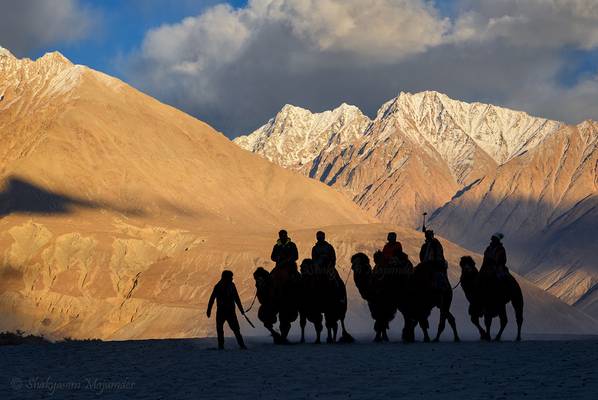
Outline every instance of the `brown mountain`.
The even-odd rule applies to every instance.
[[[379,224],[351,201],[324,184],[283,169],[241,149],[202,122],[161,103],[108,76],[71,63],[55,52],[36,61],[18,60],[2,51],[0,68],[0,141],[7,146],[0,147],[0,330],[22,329],[55,337],[146,338],[203,336],[213,334],[213,322],[204,318],[208,293],[224,268],[235,270],[235,279],[246,306],[254,294],[251,272],[258,266],[270,267],[269,253],[279,227],[286,226],[306,257],[316,229],[325,227],[338,251],[340,272],[346,277],[349,255],[356,251],[371,251],[382,245],[387,230],[397,230],[411,256],[415,255],[422,236],[411,229]],[[596,332],[596,321],[522,280],[528,304],[528,332]],[[354,331],[370,332],[371,326],[367,310],[349,279],[351,310],[350,325]],[[456,281],[455,262],[465,250],[445,241],[451,264],[451,280]],[[459,291],[455,310],[466,330],[466,309]]]
[[[512,266],[543,288],[571,304],[575,304],[594,315],[598,315],[598,265],[596,261],[598,254],[596,243],[598,236],[598,123],[588,121],[578,125],[563,128],[526,153],[504,164],[438,211],[431,221],[446,237],[473,249],[483,250],[491,231],[501,231],[506,234],[506,240],[512,256]]]

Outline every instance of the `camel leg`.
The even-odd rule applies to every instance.
[[[487,333],[481,326],[479,322],[479,317],[473,316],[472,314],[471,318],[471,322],[478,328],[480,335],[480,340],[486,340],[487,334]]]
[[[336,342],[338,330],[338,324],[336,323],[333,325],[327,325],[328,334],[327,339],[327,343],[331,344]]]
[[[429,327],[429,323],[427,319],[428,318],[424,318],[420,320],[419,319],[419,324],[424,336],[424,342],[428,343],[429,341],[430,343],[430,337],[428,331]],[[417,324],[417,323],[418,322],[414,323]]]
[[[415,341],[415,329],[417,325],[417,321],[411,320],[411,319],[404,316],[404,321],[405,321],[402,333],[402,338],[403,342],[409,343]]]
[[[333,317],[329,315],[326,315],[326,326],[328,330],[327,344],[328,343],[330,344],[336,342],[336,339],[338,327],[338,322],[334,320],[332,320]]]
[[[500,328],[498,333],[494,340],[496,341],[500,341],[502,336],[502,334],[507,324],[508,320],[506,310],[507,309],[503,306],[499,313],[500,324]]]
[[[289,339],[287,339],[291,326],[291,325],[290,321],[282,320],[281,319],[279,327],[280,329],[280,334],[282,338],[283,342],[287,343]]]
[[[523,299],[521,291],[518,287],[516,293],[512,299],[512,305],[515,311],[516,320],[517,324],[517,335],[516,340],[519,341],[521,340],[521,332],[523,321]]]
[[[269,331],[273,338],[274,344],[280,344],[284,343],[284,341],[280,333],[279,333],[275,330],[274,330],[272,326],[266,326],[265,324],[266,329]]]
[[[377,320],[376,320],[374,325],[374,329],[376,333],[376,335],[374,339],[374,342],[382,342],[382,331],[383,329],[381,327],[382,324]]]
[[[424,342],[428,343],[429,341],[430,343],[430,337],[428,331],[428,325],[426,320],[424,323],[420,322],[420,326],[422,329],[424,336]]]
[[[350,343],[354,342],[354,338],[349,334],[345,326],[344,319],[344,318],[339,322],[341,322],[341,326],[342,332],[340,341],[344,343]]]
[[[382,340],[386,342],[390,341],[389,340],[389,338],[387,334],[387,329],[383,329],[382,332]]]
[[[457,330],[456,322],[455,318],[451,312],[449,310],[447,313],[447,319],[453,331],[454,336],[454,340],[455,342],[459,342],[460,340]]]
[[[484,315],[484,319],[486,330],[485,340],[489,341],[491,340],[490,331],[491,333],[492,316],[488,315],[490,314],[486,314]]]
[[[434,340],[434,342],[439,342],[440,338],[441,335],[445,328],[447,318],[446,313],[447,312],[441,311],[440,315],[438,328],[437,330],[437,334]]]
[[[517,341],[521,341],[521,334],[523,319],[523,307],[521,306],[522,307],[515,310],[516,315],[517,329],[517,335],[516,339]]]

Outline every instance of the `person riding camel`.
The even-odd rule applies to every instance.
[[[286,268],[297,269],[298,251],[296,245],[290,239],[286,230],[281,230],[279,233],[279,238],[273,248],[271,256],[271,260],[275,262],[277,268],[285,269]]]
[[[425,241],[421,248],[419,255],[420,262],[435,261],[440,261],[446,264],[443,248],[439,240],[435,238],[433,230],[425,230]]]
[[[397,240],[397,236],[395,232],[389,232],[387,236],[388,241],[385,245],[382,252],[383,263],[387,266],[393,263],[397,263],[402,257],[403,250],[401,243]]]
[[[498,278],[502,278],[508,273],[508,269],[506,266],[507,260],[506,251],[501,241],[505,236],[501,233],[494,233],[491,238],[491,242],[485,251],[483,261],[480,272],[495,274]]]
[[[325,233],[322,231],[318,231],[316,234],[317,243],[312,247],[311,257],[315,265],[325,270],[331,270],[335,268],[336,264],[336,255],[334,247],[330,243],[325,240]]]
[[[244,316],[245,313],[235,285],[233,282],[233,271],[226,270],[222,272],[220,281],[215,286],[210,297],[206,314],[210,319],[213,305],[215,300],[217,305],[216,320],[216,327],[218,339],[218,349],[224,349],[224,323],[227,322],[231,330],[232,330],[241,349],[246,349],[235,310],[235,304]]]
[[[439,240],[435,238],[433,230],[427,229],[425,231],[425,241],[420,250],[419,257],[421,263],[427,263],[434,267],[434,286],[438,288],[442,287],[448,279],[447,271],[448,269],[448,265],[444,255],[443,248]]]

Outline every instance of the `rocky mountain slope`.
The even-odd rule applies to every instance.
[[[546,139],[536,147],[504,164],[461,195],[436,212],[431,221],[445,236],[472,249],[482,250],[486,244],[490,230],[500,230],[506,234],[512,260],[512,266],[543,288],[571,304],[575,304],[594,315],[598,315],[598,272],[596,240],[598,236],[598,123],[587,121],[577,126],[565,127]]]
[[[373,121],[367,122],[357,108],[344,105],[335,111],[316,114],[286,105],[276,117],[253,133],[234,139],[238,145],[285,167],[298,170],[311,177],[343,190],[363,208],[385,221],[411,225],[416,225],[422,212],[436,209],[451,199],[456,192],[492,171],[499,165],[533,147],[560,126],[558,122],[532,117],[524,113],[485,104],[459,102],[437,92],[430,91],[414,94],[404,93],[382,105]],[[332,130],[327,123],[306,125],[304,121],[323,120],[323,116],[337,113],[341,109],[350,109],[352,117],[339,120]],[[339,136],[334,132],[351,132]]]
[[[598,256],[595,240],[596,158],[595,123],[587,122],[575,127],[486,104],[455,101],[438,92],[424,92],[415,94],[402,93],[382,106],[373,121],[356,138],[335,146],[317,146],[320,152],[311,163],[298,165],[291,162],[291,167],[332,186],[340,188],[360,206],[383,221],[417,227],[422,212],[437,210],[431,222],[436,229],[451,240],[475,251],[482,251],[491,232],[503,230],[513,255],[513,267],[553,294],[598,316],[596,299],[598,276],[594,261]],[[234,140],[243,147],[278,162],[274,157],[246,144],[259,135],[254,134]],[[269,148],[276,148],[275,141],[282,137],[290,143],[295,132],[287,131],[270,138]],[[282,112],[275,119],[291,117]]]
[[[224,268],[231,268],[246,306],[253,296],[254,286],[251,274],[257,266],[271,267],[269,254],[279,228],[286,226],[305,257],[309,253],[315,230],[324,227],[338,250],[340,272],[347,277],[349,256],[356,251],[371,251],[382,246],[387,231],[397,229],[411,257],[415,256],[422,236],[411,229],[379,224],[343,195],[321,183],[279,167],[241,149],[202,122],[157,101],[108,76],[71,63],[55,52],[36,60],[18,60],[4,51],[0,57],[0,140],[5,145],[0,150],[0,330],[22,330],[59,337],[119,339],[205,336],[214,334],[214,321],[205,318],[205,308],[210,290]],[[589,333],[597,331],[597,322],[522,279],[527,305],[526,332]],[[351,313],[348,322],[354,332],[372,332],[369,312],[349,279]],[[451,263],[450,280],[457,282],[456,260],[465,250],[445,240]],[[464,331],[468,329],[466,307],[460,291],[454,307]],[[253,334],[264,334],[258,328]]]
[[[0,55],[0,241],[0,304],[5,322],[11,320],[5,315],[25,315],[35,318],[20,320],[24,324],[37,324],[51,332],[78,333],[70,324],[94,324],[93,315],[109,312],[121,313],[132,288],[144,282],[138,277],[153,265],[169,265],[176,276],[178,266],[166,261],[174,254],[192,249],[211,238],[243,233],[247,242],[254,233],[275,231],[283,227],[293,229],[336,224],[367,223],[376,221],[348,199],[325,185],[279,167],[239,148],[206,124],[149,97],[115,79],[82,66],[73,65],[58,53],[47,54],[36,61],[17,59],[5,50]],[[204,258],[199,267],[207,274],[184,277],[184,281],[197,285],[213,280],[225,263],[227,251],[223,251],[220,258]],[[115,325],[101,326],[101,337],[113,333]],[[150,279],[159,286],[164,275],[159,269]],[[77,315],[90,315],[91,320],[81,321]],[[235,244],[237,253],[243,251],[241,241]],[[175,286],[174,291],[197,291]]]

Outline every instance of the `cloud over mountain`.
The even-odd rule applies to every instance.
[[[76,41],[87,36],[93,23],[92,13],[87,7],[83,6],[79,0],[55,0],[51,1],[39,0],[1,0],[0,6],[3,10],[0,14],[0,44],[9,49],[18,56],[22,56],[31,51],[35,51],[48,45],[54,45],[58,43]]]
[[[252,0],[245,6],[238,9],[224,3],[208,8],[199,15],[186,18],[177,23],[163,25],[148,32],[139,50],[125,62],[124,71],[130,81],[154,95],[205,119],[232,137],[252,129],[287,102],[318,110],[328,109],[343,101],[357,105],[372,117],[382,100],[395,96],[400,90],[415,91],[434,89],[469,101],[478,100],[523,109],[543,116],[572,122],[591,117],[598,104],[598,89],[593,61],[581,66],[598,45],[598,13],[594,2],[581,0],[529,1],[456,1],[441,13],[439,4],[417,0],[375,0],[365,8],[362,1],[262,0]],[[560,107],[563,97],[568,100],[567,108]],[[570,71],[567,81],[563,82],[563,71]]]

